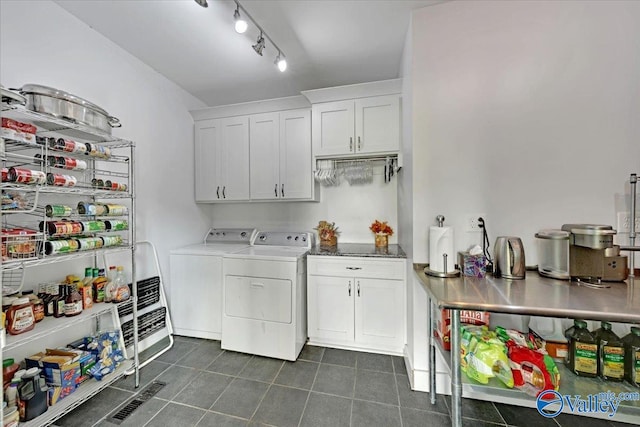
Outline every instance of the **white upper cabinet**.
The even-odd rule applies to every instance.
[[[355,132],[354,149],[356,153],[363,153],[368,154],[398,152],[400,149],[400,96],[385,96],[357,99],[355,102]]]
[[[215,119],[197,121],[195,125],[195,189],[197,202],[237,201],[249,199],[249,126],[248,117],[231,117],[233,118]]]
[[[314,156],[319,157],[352,156],[360,155],[397,153],[400,149],[400,95],[388,95],[351,100],[322,103],[313,105],[313,119],[312,136]]]
[[[312,175],[311,136],[310,111],[305,109],[251,115],[250,120],[250,154],[251,200],[311,200],[314,195],[314,183]]]

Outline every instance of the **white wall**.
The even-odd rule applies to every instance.
[[[114,135],[134,141],[136,145],[137,240],[150,239],[158,248],[165,281],[168,285],[168,250],[200,240],[210,224],[208,209],[194,204],[193,164],[193,122],[188,110],[205,107],[202,103],[50,1],[4,1],[0,2],[1,27],[0,40],[0,77],[4,87],[18,87],[26,83],[37,83],[61,89],[90,100],[121,120],[123,128],[114,130]]]
[[[212,205],[212,224],[217,227],[253,226],[259,229],[270,230],[284,230],[313,231],[320,220],[335,222],[340,232],[337,242],[364,243],[373,243],[374,237],[368,226],[376,219],[388,222],[394,230],[398,231],[397,198],[397,176],[393,176],[391,183],[385,183],[383,177],[383,166],[377,165],[373,168],[373,183],[369,184],[351,186],[343,180],[338,187],[321,187],[321,202],[281,202],[218,204]],[[397,244],[397,235],[390,236],[389,244]]]
[[[537,264],[533,234],[541,228],[558,228],[565,223],[602,223],[616,226],[616,209],[623,210],[630,172],[640,172],[640,47],[640,2],[585,1],[581,2],[525,2],[482,1],[478,2],[450,2],[417,10],[413,16],[413,125],[414,185],[414,260],[427,263],[427,229],[437,214],[442,213],[456,230],[456,250],[465,249],[468,243],[480,241],[479,236],[463,230],[464,215],[485,212],[491,243],[500,235],[516,235],[523,239],[528,264]]]

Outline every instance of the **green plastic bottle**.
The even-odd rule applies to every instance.
[[[598,345],[598,374],[602,379],[612,381],[622,381],[624,378],[624,367],[625,353],[622,340],[611,330],[611,324],[605,321],[601,321],[601,328],[594,332],[594,336]]]
[[[623,340],[625,351],[625,379],[632,385],[640,388],[640,327],[631,327],[631,332],[623,338]]]
[[[569,338],[569,348],[567,364],[568,368],[577,375],[588,377],[596,377],[598,373],[598,346],[594,337],[587,328],[587,323],[583,320],[575,319],[573,330]]]

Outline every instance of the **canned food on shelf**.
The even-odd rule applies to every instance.
[[[67,187],[71,187],[75,186],[77,182],[77,177],[70,175],[57,174],[51,173],[47,173],[46,176],[47,184],[49,185]]]
[[[103,236],[101,237],[103,241],[104,247],[109,247],[122,245],[123,241],[122,237],[118,235],[112,235],[108,236]]]
[[[103,204],[99,203],[79,202],[77,207],[79,215],[85,215],[104,216],[108,214],[107,206]]]
[[[45,210],[45,215],[48,217],[63,217],[70,216],[72,212],[72,208],[70,206],[62,205],[46,205]]]
[[[106,229],[110,231],[121,231],[128,230],[128,221],[126,220],[107,220],[106,222],[105,220]]]
[[[9,182],[13,182],[27,184],[36,185],[45,183],[47,178],[46,174],[43,171],[12,167],[8,169],[8,178]]]
[[[96,249],[103,247],[103,241],[102,237],[86,237],[82,238],[78,238],[77,241],[79,245],[79,251],[91,250]]]
[[[75,239],[68,239],[64,240],[45,241],[45,255],[65,254],[75,252],[79,250],[79,242]]]

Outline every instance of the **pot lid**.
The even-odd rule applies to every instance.
[[[64,91],[46,86],[35,84],[24,84],[20,90],[20,94],[31,94],[44,95],[71,102],[96,111],[106,116],[110,115],[102,108],[82,98]]]
[[[536,238],[544,239],[559,240],[568,240],[570,233],[566,231],[558,229],[544,229],[535,234]]]
[[[574,234],[591,235],[614,235],[617,233],[612,226],[607,225],[589,224],[565,224],[562,226],[562,230],[569,231]]]

